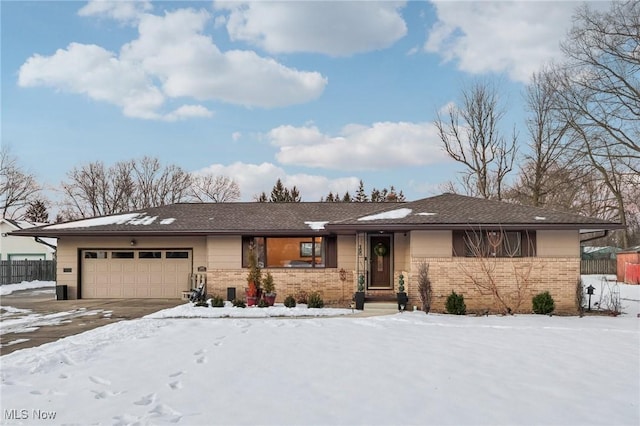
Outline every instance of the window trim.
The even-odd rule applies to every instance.
[[[337,239],[335,235],[293,235],[284,237],[282,236],[262,236],[256,235],[250,236],[246,235],[242,237],[241,250],[242,268],[248,268],[248,254],[250,245],[253,243],[257,246],[262,246],[264,251],[264,258],[258,260],[263,262],[264,266],[261,267],[272,269],[300,269],[304,270],[313,269],[326,269],[337,268]],[[307,267],[268,266],[267,251],[268,244],[269,239],[277,239],[280,238],[294,238],[305,239],[304,243],[313,242],[313,256],[309,257],[311,264]],[[318,248],[315,244],[324,244],[325,258],[324,264],[319,264],[315,261],[322,258],[321,254],[317,256]],[[262,239],[261,244],[256,244],[256,239]],[[316,242],[316,238],[322,238],[322,242]]]
[[[452,257],[481,258],[512,258],[537,257],[537,251],[536,230],[525,230],[480,229],[474,230],[452,231]],[[514,233],[518,233],[520,237],[520,245],[518,254],[510,254],[503,251],[498,252],[492,255],[486,250],[486,256],[478,256],[469,252],[467,239],[472,235],[476,236],[480,234],[480,242],[488,241],[492,238],[491,233],[502,233],[507,234]]]

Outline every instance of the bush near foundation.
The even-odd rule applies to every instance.
[[[244,300],[240,299],[234,299],[232,302],[233,306],[235,307],[242,308],[246,308],[246,304]]]
[[[211,307],[224,307],[224,300],[222,297],[218,296],[213,296],[211,299]]]
[[[445,305],[447,313],[451,314],[460,315],[466,315],[466,306],[463,295],[455,293],[455,291],[451,291],[453,292],[448,296],[446,301],[446,305]]]
[[[307,304],[309,308],[323,308],[324,306],[324,302],[321,296],[318,292],[314,292],[309,295]]]
[[[289,295],[285,298],[284,303],[285,307],[290,308],[292,308],[296,306],[296,301],[294,296],[293,295]]]
[[[544,291],[546,292],[540,293],[533,297],[532,302],[533,308],[533,312],[537,314],[550,314],[554,311],[555,307],[553,298],[548,291]]]

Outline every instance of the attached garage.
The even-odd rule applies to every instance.
[[[181,298],[181,292],[188,287],[189,277],[192,271],[192,251],[183,249],[168,250],[152,249],[128,250],[116,249],[112,250],[83,250],[81,256],[82,261],[80,290],[82,298]]]

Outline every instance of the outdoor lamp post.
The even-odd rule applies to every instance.
[[[588,311],[591,311],[591,296],[593,295],[595,288],[594,286],[590,285],[589,285],[586,290],[589,297],[588,300]]]

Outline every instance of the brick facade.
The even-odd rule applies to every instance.
[[[287,295],[295,295],[302,291],[309,293],[318,291],[327,305],[347,307],[351,301],[355,287],[356,279],[354,271],[349,272],[345,271],[342,276],[339,269],[317,269],[313,270],[297,268],[283,269],[270,269],[266,268],[262,270],[263,276],[270,271],[274,279],[275,289],[277,294],[276,303],[282,303]],[[207,289],[208,293],[226,297],[228,287],[235,287],[237,298],[244,298],[246,285],[247,269],[232,270],[226,269],[207,271]]]
[[[418,266],[425,261],[429,266],[429,277],[431,281],[433,296],[431,306],[431,312],[445,312],[445,301],[452,291],[463,295],[468,313],[505,313],[505,306],[509,307],[513,313],[532,313],[532,297],[541,292],[549,291],[555,302],[555,312],[575,314],[577,310],[576,299],[576,290],[580,275],[580,260],[576,258],[494,258],[486,259],[453,257],[451,258],[413,258],[409,279],[405,279],[405,286],[410,298],[410,304],[421,307],[418,289]],[[495,287],[504,304],[497,302],[487,287]],[[488,285],[492,281],[496,286]]]
[[[394,271],[394,290],[368,291],[368,295],[388,294],[393,297],[398,288],[399,274],[404,274],[405,289],[409,297],[409,310],[414,306],[422,310],[418,289],[418,269],[421,262],[428,263],[433,292],[431,312],[445,312],[445,300],[452,290],[464,296],[468,313],[502,313],[506,304],[515,313],[532,313],[531,298],[540,292],[549,291],[554,299],[557,313],[576,314],[576,288],[580,275],[580,260],[575,258],[506,258],[484,259],[454,257],[450,258],[412,258],[410,271]],[[318,291],[328,305],[348,307],[358,283],[356,271],[345,271],[341,274],[338,269],[287,269],[263,269],[263,275],[268,271],[273,275],[277,294],[276,303],[282,303],[287,295],[296,295],[299,291],[311,292]],[[231,270],[221,269],[207,271],[207,288],[209,293],[226,297],[228,287],[235,287],[237,298],[244,298],[247,270],[243,269]],[[480,285],[492,278],[505,304],[497,303],[491,294],[474,284],[475,279]],[[522,291],[516,291],[518,282]]]

